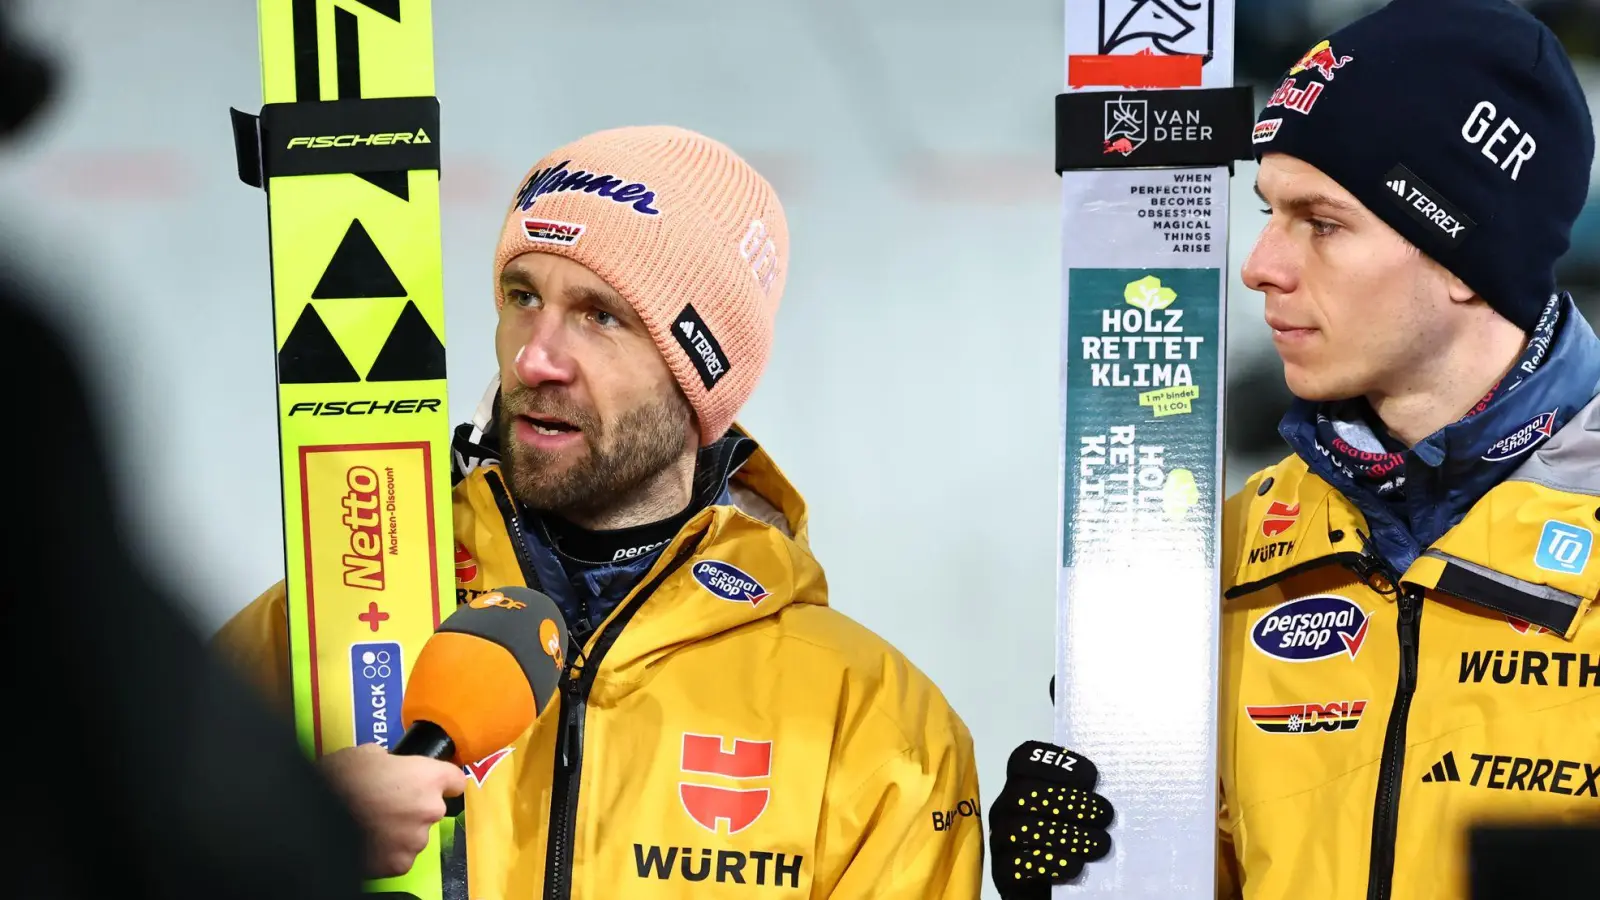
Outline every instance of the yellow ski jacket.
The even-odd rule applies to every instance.
[[[470,900],[626,897],[635,900],[678,898],[978,898],[982,886],[983,848],[979,793],[971,736],[934,684],[885,641],[829,606],[823,570],[807,548],[807,513],[802,499],[763,451],[757,450],[732,478],[733,505],[712,505],[696,515],[660,554],[646,575],[589,639],[562,692],[529,731],[501,752],[469,766],[464,826]],[[526,584],[513,536],[521,533],[496,464],[476,468],[455,486],[453,507],[460,603],[495,587]],[[225,653],[253,669],[262,685],[287,702],[289,688],[284,591],[281,582],[236,616],[218,636]]]
[[[1563,820],[1600,815],[1600,616],[1590,615],[1600,588],[1600,404],[1598,397],[1482,498],[1401,574],[1364,547],[1369,525],[1358,508],[1294,456],[1256,474],[1225,508],[1220,730],[1219,896],[1255,898],[1465,898],[1467,828],[1473,822],[1534,817]]]

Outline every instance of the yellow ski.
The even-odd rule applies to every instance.
[[[434,82],[430,0],[258,0],[264,104],[259,117],[232,111],[241,179],[267,193],[280,431],[286,568],[296,727],[303,747],[315,756],[360,743],[390,744],[400,736],[401,693],[415,655],[454,602],[439,194],[438,111]],[[408,875],[369,884],[368,890],[399,898],[441,900],[439,829]]]

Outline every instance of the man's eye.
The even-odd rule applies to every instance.
[[[603,327],[611,327],[620,323],[619,319],[609,312],[602,310],[594,310],[592,314],[596,322]]]
[[[1335,223],[1319,219],[1313,218],[1309,220],[1314,234],[1318,236],[1328,236],[1338,230],[1339,226]]]
[[[530,291],[520,290],[511,290],[506,292],[507,299],[514,304],[520,307],[528,307],[537,303],[538,299],[536,295]]]

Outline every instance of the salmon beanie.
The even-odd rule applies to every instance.
[[[617,291],[641,317],[697,416],[702,447],[723,436],[754,389],[769,357],[776,315],[787,273],[788,235],[784,212],[770,184],[724,144],[686,129],[663,126],[615,128],[587,135],[548,154],[528,173],[510,207],[494,259],[494,286],[497,308],[504,301],[498,279],[509,260],[528,252],[553,253],[584,265]]]

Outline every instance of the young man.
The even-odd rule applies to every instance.
[[[583,649],[580,671],[536,725],[507,751],[472,767],[471,780],[444,763],[391,757],[373,747],[339,750],[324,761],[373,833],[373,874],[407,869],[444,809],[442,793],[465,791],[467,866],[472,900],[622,896],[633,898],[743,896],[757,886],[815,898],[978,897],[982,878],[982,836],[971,736],[936,687],[890,645],[827,605],[824,571],[808,550],[806,505],[764,451],[732,423],[765,366],[789,262],[785,214],[767,182],[724,145],[680,128],[643,127],[600,131],[553,152],[533,168],[510,206],[493,264],[499,377],[473,422],[457,432],[454,504],[460,603],[499,586],[526,584],[555,598]],[[282,585],[262,596],[225,628],[223,642],[280,693],[288,686]]]
[[[1600,814],[1600,616],[1588,615],[1600,589],[1600,341],[1553,277],[1589,188],[1595,134],[1583,94],[1557,38],[1531,16],[1504,0],[1397,0],[1319,43],[1290,69],[1258,118],[1256,183],[1270,218],[1242,270],[1246,285],[1265,294],[1265,316],[1296,401],[1280,428],[1294,454],[1252,477],[1225,506],[1219,746],[1220,896],[1416,898],[1465,897],[1467,829],[1485,817],[1528,816],[1560,821]],[[996,880],[1016,866],[996,853]]]

